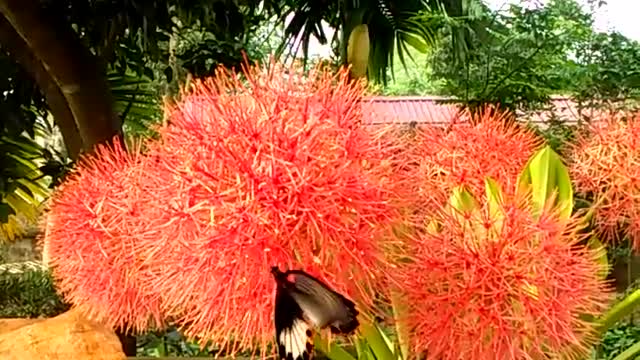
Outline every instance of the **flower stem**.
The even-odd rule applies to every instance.
[[[621,301],[613,306],[599,321],[596,328],[600,336],[614,325],[621,319],[626,316],[632,313],[632,312],[640,303],[640,288],[627,296]]]

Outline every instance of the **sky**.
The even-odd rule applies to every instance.
[[[601,31],[605,32],[615,30],[627,37],[634,40],[640,41],[640,26],[638,18],[638,14],[640,14],[640,0],[605,0],[606,4],[596,9],[594,16],[595,22],[594,27],[597,31]],[[310,45],[310,54],[327,58],[331,52],[330,45],[322,46],[313,38]],[[518,3],[522,2],[535,3],[545,3],[545,0],[483,0],[493,9],[498,9],[506,3]],[[588,0],[576,0],[584,5],[588,10]],[[327,36],[330,38],[333,32],[326,26]]]

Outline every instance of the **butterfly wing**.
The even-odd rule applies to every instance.
[[[312,339],[313,331],[309,323],[305,320],[303,311],[293,298],[284,287],[279,284],[276,292],[275,313],[276,342],[278,346],[279,356],[281,360],[309,360],[312,358],[313,346]]]
[[[351,334],[359,325],[357,318],[358,313],[353,302],[331,289],[324,283],[303,271],[297,270],[290,270],[286,274],[292,274],[294,279],[290,286],[287,287],[288,292],[298,305],[306,318],[319,328],[330,326],[333,333],[340,334]]]

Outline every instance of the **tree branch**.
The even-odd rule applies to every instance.
[[[0,44],[7,50],[17,63],[25,69],[32,77],[38,85],[45,98],[54,118],[61,130],[67,151],[70,157],[75,160],[83,147],[82,140],[79,133],[73,116],[64,96],[54,81],[48,73],[40,61],[34,57],[24,40],[17,34],[10,24],[4,17],[0,15]]]
[[[37,0],[0,0],[0,10],[15,30],[20,35],[60,89],[66,100],[81,136],[84,151],[90,151],[95,144],[111,140],[114,135],[121,134],[121,123],[113,108],[113,100],[104,70],[96,57],[83,45],[71,26],[53,17],[42,8]]]

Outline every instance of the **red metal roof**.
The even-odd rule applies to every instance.
[[[384,96],[371,96],[364,99],[363,103],[364,123],[373,125],[395,123],[401,124],[416,123],[447,123],[455,116],[458,106],[451,103],[442,103],[443,100],[452,100],[452,98],[433,96],[402,96],[398,97]],[[567,123],[576,123],[580,116],[594,117],[600,112],[595,109],[585,109],[579,110],[578,104],[568,97],[562,96],[551,97],[548,109],[534,112],[519,112],[519,119],[524,121],[528,120],[539,125],[545,125],[554,115]]]
[[[396,123],[448,123],[456,114],[458,110],[458,106],[451,104],[445,104],[438,102],[448,98],[432,96],[425,97],[386,97],[380,96],[378,97],[368,97],[363,100],[363,109],[364,123],[374,125]]]
[[[444,103],[443,101],[454,99],[440,96],[369,96],[362,99],[363,123],[369,125],[398,124],[441,124],[450,123],[456,116],[459,106],[453,103]],[[557,96],[551,98],[548,109],[534,112],[518,112],[518,119],[525,121],[530,121],[540,126],[544,126],[553,115],[566,123],[576,123],[580,116],[595,118],[600,112],[596,109],[583,109],[579,112],[579,105],[567,97]],[[204,97],[200,100],[192,98],[189,102],[181,104],[184,107],[196,107],[202,111],[200,101],[211,101]]]

